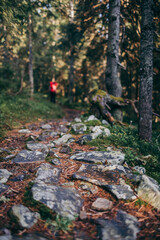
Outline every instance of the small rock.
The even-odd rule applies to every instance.
[[[47,144],[47,146],[50,150],[50,148],[54,148],[55,146],[55,144],[51,142]]]
[[[51,125],[47,124],[45,124],[41,126],[42,129],[47,130],[52,128]]]
[[[88,142],[93,140],[93,139],[91,135],[92,134],[88,134],[88,135],[81,136],[76,142],[77,143],[80,145],[82,145]]]
[[[70,138],[67,142],[67,144],[69,144],[73,142],[75,142],[75,138]]]
[[[1,196],[0,199],[0,204],[1,202],[5,203],[10,201],[10,199],[5,197],[6,196]]]
[[[109,124],[106,120],[102,120],[102,124],[106,125],[110,125]]]
[[[9,160],[15,157],[17,155],[14,154],[10,154],[12,155],[9,155],[3,158],[5,160]]]
[[[59,145],[67,143],[70,138],[72,138],[72,135],[71,134],[68,134],[64,135],[60,138],[56,140],[52,141],[57,145]]]
[[[51,163],[55,165],[60,165],[62,163],[56,158],[52,159],[51,158]]]
[[[48,155],[52,157],[56,156],[55,155],[55,153],[53,149],[50,149]]]
[[[0,194],[6,191],[9,187],[9,186],[4,184],[0,184]]]
[[[0,169],[0,183],[6,183],[11,175],[13,174],[8,171],[9,170],[4,169]]]
[[[76,134],[82,134],[87,130],[87,126],[82,123],[77,123],[72,125],[72,129],[74,130]]]
[[[21,227],[26,228],[31,228],[37,221],[39,217],[40,219],[40,217],[39,213],[36,213],[32,212],[26,207],[20,204],[18,205],[16,205],[12,207],[10,212],[11,214],[12,215],[17,218],[18,223]]]
[[[93,133],[91,134],[93,139],[96,139],[97,137],[102,135],[103,137],[106,136],[110,136],[110,134],[111,134],[109,129],[102,126],[94,126],[96,127],[92,127],[91,129]]]
[[[28,134],[32,132],[28,129],[22,129],[18,131],[19,133],[24,134]]]
[[[78,123],[82,122],[80,118],[76,118],[75,117],[74,122],[78,122],[76,123],[80,122]]]
[[[53,132],[48,133],[49,136],[54,138],[55,137],[59,134],[58,133],[53,131]]]
[[[105,211],[111,209],[113,205],[113,203],[107,199],[103,198],[97,198],[95,202],[93,202],[91,208],[98,211]]]
[[[87,219],[87,215],[86,211],[80,211],[80,213],[79,217],[82,221],[83,220]]]
[[[96,120],[98,120],[94,115],[90,115],[87,120],[84,121],[86,122]]]
[[[32,142],[28,142],[30,143],[27,143],[27,148],[32,151],[40,150],[41,152],[43,150],[47,152],[49,151],[48,146],[45,144]]]
[[[61,133],[67,133],[68,132],[68,128],[65,126],[64,125],[60,125],[59,130]]]
[[[145,174],[146,173],[146,169],[144,167],[136,166],[132,168],[140,174]]]
[[[71,148],[67,145],[63,145],[60,150],[59,152],[62,153],[69,154],[71,152]]]
[[[11,181],[15,182],[18,181],[22,181],[25,177],[25,175],[23,174],[21,174],[11,179]]]

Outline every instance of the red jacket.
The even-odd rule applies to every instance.
[[[56,92],[56,91],[58,84],[57,82],[52,82],[51,80],[50,85],[50,91],[52,92]]]

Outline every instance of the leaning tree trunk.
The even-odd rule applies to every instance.
[[[32,59],[33,61],[32,45],[32,21],[31,14],[29,14],[28,30],[29,34],[29,73],[30,89],[30,97],[33,98],[34,89],[34,85],[33,70],[33,64]]]
[[[122,88],[121,83],[119,77],[118,67],[119,61],[119,42],[120,22],[120,0],[110,0],[109,3],[109,18],[108,37],[108,41],[107,60],[106,81],[106,86],[109,94],[110,94],[116,97],[121,97],[122,93]],[[119,111],[118,116],[119,114],[121,115]],[[122,117],[117,117],[120,118]]]
[[[140,59],[140,91],[139,112],[139,134],[140,138],[150,141],[151,141],[152,137],[152,96],[153,74],[153,0],[143,0],[141,4],[141,12],[142,16],[141,27],[141,38]]]

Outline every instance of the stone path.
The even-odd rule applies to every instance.
[[[0,171],[0,202],[2,209],[2,213],[6,209],[6,215],[0,214],[1,220],[0,240],[10,240],[22,239],[18,234],[22,235],[23,239],[45,240],[48,239],[100,239],[104,240],[119,239],[137,239],[142,230],[140,225],[145,215],[138,214],[136,206],[132,211],[126,211],[126,207],[138,200],[139,197],[149,203],[155,208],[160,210],[160,188],[157,182],[145,175],[145,169],[138,167],[134,168],[140,174],[135,174],[134,169],[130,169],[125,162],[125,154],[118,150],[113,150],[110,146],[104,151],[98,151],[84,144],[99,137],[106,137],[110,135],[108,125],[87,127],[87,121],[97,120],[94,116],[91,116],[84,122],[78,117],[71,123],[65,120],[57,122],[52,121],[38,125],[31,125],[26,129],[20,129],[15,132],[17,139],[22,138],[25,143],[25,147],[16,146],[18,148],[9,147],[0,149],[1,158]],[[44,221],[42,211],[38,211],[37,205],[33,206],[32,201],[46,207],[55,217],[51,219],[49,213]],[[24,188],[30,186],[27,198],[30,196],[30,206],[24,197],[26,189]],[[72,226],[66,231],[67,226]]]

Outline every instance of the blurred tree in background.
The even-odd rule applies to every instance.
[[[109,31],[109,0],[29,0],[15,0],[11,1],[7,0],[1,0],[0,7],[0,91],[9,94],[15,94],[21,92],[24,94],[30,94],[31,86],[29,74],[29,64],[32,58],[32,64],[34,84],[33,83],[34,92],[40,92],[48,95],[48,83],[54,75],[59,84],[59,96],[69,101],[67,103],[88,101],[90,93],[95,89],[110,90],[106,88],[107,53],[109,41],[108,37]],[[120,12],[118,68],[118,77],[122,86],[122,97],[138,102],[139,98],[139,91],[140,79],[139,75],[140,53],[141,21],[140,0],[121,0]],[[154,0],[154,26],[153,79],[153,111],[159,113],[160,111],[160,68],[160,23],[159,19],[160,5],[158,0]],[[29,58],[29,39],[28,18],[31,13],[32,19],[30,33],[32,40],[32,56]],[[137,116],[134,113],[129,110],[129,116],[132,118]],[[154,119],[158,122],[158,117]]]

